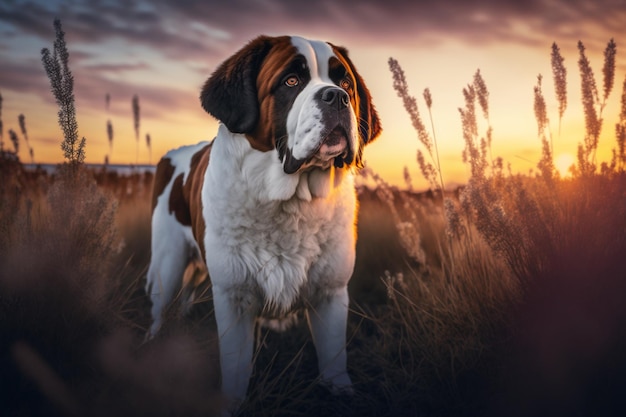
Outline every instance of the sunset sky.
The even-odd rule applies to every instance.
[[[0,83],[4,144],[7,148],[9,128],[19,132],[18,115],[23,113],[36,162],[51,163],[62,161],[61,132],[57,123],[57,108],[40,59],[42,47],[51,48],[54,38],[53,19],[61,18],[70,54],[70,67],[74,75],[79,134],[87,138],[87,162],[101,163],[109,152],[106,123],[110,119],[115,133],[110,163],[135,163],[136,145],[131,104],[132,96],[139,95],[141,119],[138,163],[155,163],[164,152],[176,146],[213,138],[217,122],[201,109],[198,97],[201,86],[218,64],[258,34],[276,35],[291,34],[326,40],[347,47],[355,64],[371,91],[385,130],[380,138],[365,150],[366,163],[391,183],[402,184],[402,170],[407,165],[417,188],[427,187],[416,166],[417,137],[394,89],[387,62],[389,57],[397,58],[405,71],[412,95],[416,96],[422,117],[431,127],[421,92],[429,87],[433,97],[433,115],[444,178],[449,183],[464,183],[468,172],[461,159],[463,140],[458,108],[464,106],[462,91],[479,68],[490,91],[490,119],[493,130],[493,156],[501,156],[517,171],[526,172],[536,166],[541,150],[533,108],[533,90],[538,74],[544,75],[543,90],[547,102],[556,158],[575,154],[577,144],[584,138],[584,118],[580,103],[577,41],[583,40],[601,91],[603,51],[611,37],[618,47],[615,86],[603,114],[605,120],[598,158],[607,161],[615,144],[614,130],[626,69],[626,0],[569,1],[469,0],[436,1],[310,0],[305,2],[282,0],[171,1],[79,0],[2,0],[0,7]],[[568,104],[560,135],[550,62],[551,42],[559,44],[567,69]],[[22,140],[20,155],[23,162],[31,161]],[[153,139],[151,157],[145,142],[146,133]],[[106,109],[105,96],[110,94],[110,107]]]

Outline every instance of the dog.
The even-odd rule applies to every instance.
[[[356,170],[362,166],[362,149],[380,135],[381,126],[368,89],[343,47],[293,36],[269,37],[260,35],[220,65],[203,85],[200,95],[201,106],[220,122],[216,137],[211,141],[170,151],[158,162],[153,192],[151,256],[146,288],[152,302],[152,323],[148,336],[155,336],[162,324],[164,309],[186,284],[183,277],[189,264],[206,266],[211,284],[218,333],[223,393],[233,410],[245,399],[252,368],[255,320],[260,317],[271,319],[285,317],[297,309],[305,309],[316,350],[321,381],[334,393],[351,392],[351,380],[347,372],[345,339],[349,299],[347,285],[353,271],[355,259],[357,201],[354,180]]]

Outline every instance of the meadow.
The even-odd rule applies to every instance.
[[[360,174],[357,261],[349,289],[351,300],[348,330],[348,367],[356,389],[353,397],[333,397],[318,385],[315,352],[304,320],[284,334],[258,328],[254,373],[241,416],[455,416],[624,415],[626,378],[626,183],[624,144],[626,128],[626,82],[613,160],[599,164],[594,153],[602,124],[602,96],[597,93],[591,68],[585,63],[583,46],[578,69],[590,88],[578,158],[570,177],[562,178],[554,168],[540,79],[535,90],[535,112],[543,154],[535,172],[523,175],[507,172],[504,161],[490,158],[491,128],[479,132],[480,113],[488,121],[488,91],[479,71],[463,93],[465,104],[460,113],[466,150],[462,156],[472,174],[466,185],[450,191],[443,187],[435,139],[425,127],[399,62],[390,59],[393,84],[410,115],[419,140],[418,166],[431,185],[430,192],[414,192],[407,177],[407,188],[394,187],[366,167]],[[0,408],[2,415],[55,416],[213,415],[220,406],[217,343],[209,282],[202,285],[187,317],[175,304],[162,331],[153,341],[143,340],[149,321],[149,301],[143,289],[150,253],[151,173],[121,176],[104,169],[91,171],[83,165],[85,143],[68,123],[65,117],[63,148],[67,161],[53,174],[25,169],[14,151],[3,149],[0,158]],[[56,65],[57,98],[61,112],[74,113],[67,61]],[[609,42],[603,70],[604,102],[612,91],[611,64],[616,57]],[[555,82],[559,80],[558,47],[552,53]],[[55,47],[62,53],[65,44],[57,32]],[[425,105],[430,109],[431,93],[424,91]],[[57,51],[47,59],[65,59]]]

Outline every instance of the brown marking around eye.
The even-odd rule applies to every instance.
[[[259,120],[256,129],[250,134],[246,135],[250,143],[253,148],[265,152],[275,148],[275,128],[273,118],[275,107],[275,101],[273,97],[273,90],[279,81],[279,77],[283,76],[285,69],[293,60],[297,52],[296,48],[292,45],[289,37],[280,37],[275,40],[273,48],[263,62],[257,78],[257,91],[259,103]]]
[[[345,90],[349,93],[351,104],[358,118],[359,116],[358,112],[359,108],[359,98],[354,88],[356,81],[350,66],[342,55],[335,49],[336,56],[329,57],[329,77],[342,88],[342,80],[346,78],[350,79],[350,90]]]

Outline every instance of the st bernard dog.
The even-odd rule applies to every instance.
[[[380,134],[381,127],[368,90],[343,47],[293,36],[272,37],[261,36],[253,40],[219,66],[203,86],[200,96],[202,107],[220,122],[215,140],[170,151],[158,162],[153,193],[151,258],[146,287],[152,302],[152,323],[148,336],[154,336],[161,326],[163,311],[185,284],[183,276],[190,263],[205,265],[211,282],[219,340],[222,391],[233,408],[245,398],[252,369],[255,321],[259,318],[282,318],[297,309],[305,309],[317,354],[321,381],[335,393],[351,392],[351,381],[346,368],[346,326],[349,301],[347,287],[355,262],[355,228],[357,204],[354,186],[355,169],[361,167],[363,148]]]

